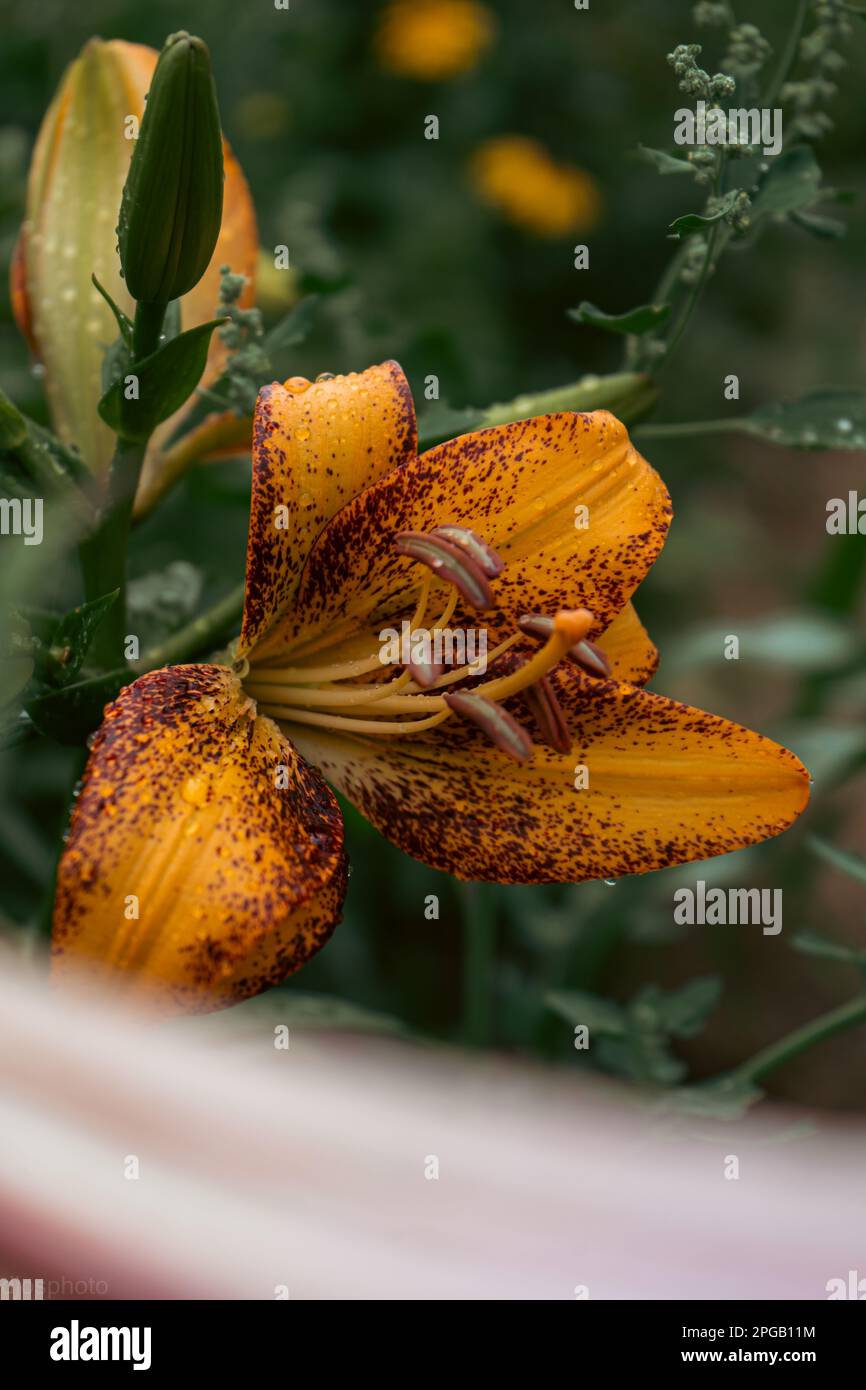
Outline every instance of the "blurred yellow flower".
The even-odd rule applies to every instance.
[[[505,215],[509,220],[535,235],[555,237],[574,231],[587,231],[597,224],[601,209],[601,196],[595,180],[585,171],[577,167],[557,163],[540,143],[524,136],[508,135],[490,139],[478,148],[471,162],[470,175],[476,190],[485,201]]]
[[[378,55],[382,66],[397,74],[422,80],[444,79],[473,68],[493,38],[494,18],[489,9],[473,0],[394,0],[384,12],[377,38]]]

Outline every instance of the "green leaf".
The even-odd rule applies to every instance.
[[[861,639],[853,626],[824,615],[810,612],[778,613],[736,623],[741,655],[752,662],[789,671],[805,672],[826,671],[847,664]],[[729,629],[712,622],[688,629],[674,640],[665,657],[673,669],[688,669],[704,662],[717,662],[723,652]]]
[[[81,668],[98,627],[119,596],[119,589],[72,609],[61,618],[52,636],[51,647],[54,652],[63,655],[56,663],[57,683],[64,685],[71,681]]]
[[[297,346],[304,342],[309,335],[316,314],[320,305],[320,296],[316,294],[304,296],[266,335],[262,345],[268,356],[272,357],[286,350]]]
[[[40,732],[62,744],[79,745],[101,724],[105,705],[116,697],[119,691],[130,679],[131,673],[127,666],[64,686],[59,690],[42,694],[27,703],[27,712]]]
[[[569,310],[568,314],[575,322],[600,328],[619,334],[642,334],[664,323],[670,315],[670,304],[644,304],[618,315],[607,314],[587,301],[583,301],[576,309]]]
[[[29,682],[34,668],[33,649],[34,645],[29,624],[22,615],[10,609],[0,612],[0,709],[8,706]]]
[[[669,1092],[662,1103],[664,1109],[697,1118],[727,1120],[739,1118],[752,1105],[763,1098],[764,1092],[753,1084],[733,1079],[722,1079],[700,1085],[681,1087]]]
[[[866,885],[866,861],[848,851],[842,850],[815,836],[809,836],[807,840],[808,847],[819,857],[851,878]]]
[[[621,372],[602,376],[590,374],[564,386],[532,394],[524,394],[506,402],[497,402],[485,407],[452,408],[444,401],[433,403],[419,419],[419,441],[424,447],[463,433],[552,413],[567,411],[591,411],[606,408],[627,423],[637,418],[654,404],[658,391],[647,374],[636,372]]]
[[[719,976],[696,977],[678,990],[662,991],[650,985],[641,1000],[645,1005],[651,999],[656,1011],[659,1024],[667,1034],[681,1038],[694,1037],[703,1027],[710,1012],[717,1006],[722,990],[722,982]]]
[[[671,1053],[666,1040],[662,1035],[651,1028],[641,1026],[631,1020],[626,1038],[603,1037],[598,1046],[599,1060],[606,1069],[644,1085],[669,1086],[676,1084],[686,1073],[685,1064]]]
[[[120,383],[130,370],[131,356],[129,348],[122,337],[118,337],[105,348],[101,366],[101,388],[104,396],[116,383]]]
[[[688,161],[673,156],[666,152],[639,144],[638,149],[638,156],[643,162],[652,166],[660,175],[673,175],[696,172],[695,166]]]
[[[402,1021],[391,1015],[372,1010],[356,1003],[333,996],[296,990],[291,987],[272,991],[263,998],[254,999],[232,1011],[234,1023],[242,1023],[246,1016],[266,1017],[297,1031],[345,1031],[375,1034],[406,1035],[410,1031]]]
[[[720,201],[715,211],[710,214],[687,214],[680,217],[670,224],[669,232],[671,237],[678,238],[699,232],[723,219],[733,208],[741,191],[735,189],[726,194]]]
[[[838,388],[821,388],[795,401],[770,403],[746,415],[712,420],[642,426],[644,437],[675,437],[728,432],[743,433],[778,445],[809,450],[842,449],[853,451],[866,451],[866,393]]]
[[[158,643],[185,623],[196,613],[202,594],[204,582],[203,573],[187,561],[176,560],[161,570],[148,572],[130,581],[127,591],[127,602],[132,628],[139,636],[142,651]]]
[[[609,1036],[624,1036],[626,1031],[626,1011],[614,1002],[593,994],[580,991],[552,991],[544,996],[545,1005],[573,1026],[582,1025],[588,1027],[590,1031]]]
[[[802,930],[795,934],[791,943],[794,948],[804,954],[831,961],[861,967],[866,966],[866,951],[856,949],[834,941],[812,930]]]
[[[166,343],[154,353],[132,366],[130,370],[138,379],[138,400],[126,400],[124,380],[117,381],[100,400],[98,408],[101,418],[118,434],[131,441],[144,442],[158,425],[182,406],[195,389],[204,371],[212,332],[225,319],[215,319],[179,335]]]
[[[419,446],[427,447],[437,442],[482,428],[485,422],[485,409],[473,407],[453,408],[445,401],[434,402],[423,414],[418,421]]]
[[[94,273],[91,278],[94,286],[110,308],[117,323],[121,338],[127,348],[131,350],[133,339],[133,323],[128,317],[118,306],[108,292],[99,281]]]
[[[811,147],[802,145],[785,150],[773,160],[767,173],[752,201],[749,215],[753,224],[764,216],[787,214],[809,207],[821,197],[821,171]]]
[[[831,389],[816,390],[794,402],[767,404],[741,419],[741,423],[746,432],[776,443],[807,449],[835,449],[866,450],[866,392]]]
[[[790,221],[817,238],[827,240],[839,240],[845,237],[847,233],[847,225],[837,219],[822,216],[812,213],[796,212],[790,214]]]

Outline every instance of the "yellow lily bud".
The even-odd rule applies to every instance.
[[[89,471],[104,478],[112,456],[115,437],[97,415],[104,350],[118,335],[112,313],[91,282],[93,273],[123,311],[132,317],[134,306],[121,276],[116,230],[122,194],[158,53],[150,48],[121,41],[92,39],[68,68],[43,121],[34,151],[29,178],[26,217],[12,269],[12,300],[17,323],[43,368],[53,426],[65,443],[77,446]],[[250,303],[258,246],[254,213],[244,175],[226,146],[224,150],[226,181],[221,232],[209,267],[196,287],[181,300],[182,328],[188,329],[213,317],[219,294],[219,267],[224,264],[251,279],[242,302]],[[225,349],[215,334],[203,384],[213,380],[221,368]],[[159,469],[159,458],[150,450],[146,467],[150,477]],[[175,426],[169,422],[159,430],[164,439]]]

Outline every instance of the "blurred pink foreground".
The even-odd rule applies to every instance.
[[[633,1299],[827,1298],[827,1282],[866,1269],[866,1216],[862,1199],[866,1129],[818,1119],[816,1133],[791,1133],[799,1118],[787,1111],[736,1124],[692,1123],[688,1133],[631,1102],[627,1093],[495,1058],[480,1060],[445,1050],[351,1034],[292,1033],[288,1051],[274,1048],[280,996],[226,1015],[151,1029],[95,999],[64,1004],[41,983],[42,965],[27,969],[8,951],[0,953],[0,1276],[81,1281],[110,1298],[359,1299]],[[727,1155],[739,1157],[739,1180],[724,1178]],[[139,1179],[124,1177],[130,1155],[138,1159]]]

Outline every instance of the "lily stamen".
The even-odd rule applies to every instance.
[[[427,718],[398,722],[376,721],[347,717],[326,715],[315,711],[301,710],[291,707],[283,709],[276,706],[262,711],[276,718],[283,718],[292,722],[322,727],[337,732],[352,732],[403,736],[435,727],[449,717],[450,712],[447,708]]]
[[[611,675],[612,668],[606,655],[600,647],[584,638],[579,642],[566,655],[568,659],[578,665],[589,674],[606,678]],[[549,615],[534,614],[522,616],[517,622],[521,631],[540,640],[546,640],[553,630],[553,620]]]
[[[555,693],[549,677],[545,676],[535,685],[527,687],[522,693],[522,697],[535,721],[542,741],[558,753],[569,753],[572,744],[571,734],[564,714]]]
[[[381,655],[366,655],[315,666],[260,666],[254,652],[251,671],[244,683],[247,694],[258,702],[262,713],[280,720],[388,737],[431,729],[455,713],[473,722],[510,756],[522,761],[531,756],[532,740],[500,703],[516,693],[536,690],[528,697],[545,741],[562,752],[571,739],[546,674],[584,641],[594,617],[582,609],[529,620],[532,634],[546,636],[541,648],[517,669],[467,690],[450,693],[444,688],[476,675],[470,663],[448,671],[442,663],[409,660],[401,674],[385,681],[365,680],[381,667]],[[453,586],[436,628],[447,625],[460,598],[474,607],[493,607],[490,582],[501,574],[504,562],[486,542],[469,529],[447,523],[428,533],[404,531],[395,536],[397,552],[428,568],[419,582],[419,594],[408,631],[415,633],[426,620],[434,575]],[[501,641],[487,659],[494,661],[521,639],[520,631]],[[347,637],[357,650],[364,640],[358,632]],[[324,643],[320,636],[318,650],[338,647],[339,640]]]
[[[481,563],[465,548],[444,537],[440,533],[402,532],[395,537],[395,546],[397,553],[426,565],[438,576],[454,584],[466,602],[480,611],[492,608],[492,596],[487,575]],[[490,556],[498,562],[491,551]]]
[[[498,749],[517,762],[526,763],[532,760],[533,749],[532,741],[526,730],[514,719],[512,715],[495,702],[482,696],[467,692],[454,692],[443,697],[450,709],[482,730]]]

